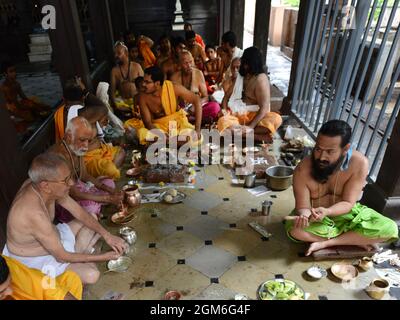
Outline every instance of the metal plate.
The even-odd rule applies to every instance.
[[[176,204],[180,203],[187,197],[186,194],[183,193],[179,191],[178,192],[177,196],[173,198],[174,199],[170,202],[165,201],[165,197],[170,194],[166,191],[160,194],[160,200],[164,202],[164,203],[171,204]]]
[[[126,272],[129,268],[132,263],[132,261],[129,257],[125,256],[123,256],[115,260],[110,260],[107,265],[108,270],[110,271],[119,273]]]
[[[265,282],[261,284],[258,290],[258,298],[261,300],[298,300],[305,299],[305,291],[295,282],[291,280],[285,279],[276,279],[274,280],[270,280]],[[289,294],[289,299],[280,299],[278,295],[280,293],[278,292],[270,292],[266,289],[265,285],[267,285],[273,283],[273,282],[280,283],[287,285],[289,284],[294,287],[293,291],[297,289],[301,292],[300,296],[297,297],[297,299],[293,299],[297,296],[293,295]],[[263,293],[267,293],[272,297],[270,298],[263,298]]]
[[[112,214],[111,220],[114,224],[119,225],[124,225],[129,223],[134,219],[136,218],[136,214],[134,211],[125,216],[125,217],[120,215],[120,212],[116,213],[113,216]]]

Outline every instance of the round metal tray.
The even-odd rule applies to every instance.
[[[178,192],[177,196],[173,198],[174,199],[170,202],[165,201],[165,197],[170,194],[166,191],[160,194],[160,198],[164,203],[171,204],[176,204],[180,203],[187,197],[186,194],[183,193],[179,191]]]

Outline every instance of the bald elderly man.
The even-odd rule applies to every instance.
[[[65,159],[59,155],[52,153],[47,153],[37,156],[33,161],[28,174],[29,178],[23,185],[17,194],[9,213],[7,223],[7,242],[2,254],[20,262],[30,268],[38,270],[54,278],[69,270],[76,272],[80,277],[83,283],[92,284],[98,280],[99,272],[95,263],[116,259],[122,255],[127,246],[123,240],[112,235],[107,231],[75,201],[69,196],[70,190],[74,183],[74,175]],[[54,226],[56,204],[63,206],[74,216],[75,220],[67,224],[60,223]],[[91,254],[94,245],[101,236],[114,251],[96,255]]]

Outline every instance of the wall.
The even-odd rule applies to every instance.
[[[172,24],[174,20],[175,0],[150,0],[146,1],[138,0],[131,0],[126,1],[127,7],[127,13],[130,30],[147,35],[156,41],[164,34],[170,34],[172,31]],[[218,43],[218,11],[217,0],[181,0],[182,8],[184,12],[184,20],[192,24],[195,32],[201,35],[205,42]]]

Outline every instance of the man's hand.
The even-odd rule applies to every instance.
[[[308,217],[305,215],[301,215],[297,217],[296,216],[295,224],[295,228],[298,228],[303,229],[309,226],[309,217]]]
[[[128,244],[121,238],[108,234],[108,235],[104,237],[104,239],[109,246],[114,250],[114,253],[119,253],[117,254],[122,255],[128,247]]]
[[[325,217],[329,216],[329,209],[321,207],[317,208],[312,208],[311,211],[312,212],[311,217],[311,221],[315,222],[319,222],[323,220]]]
[[[117,192],[119,193],[111,194],[106,196],[107,200],[106,202],[109,203],[113,204],[117,206],[120,206],[124,198],[124,194],[121,192]]]
[[[116,260],[123,255],[121,254],[120,254],[114,251],[112,251],[105,253],[100,255],[100,256],[103,261]]]

